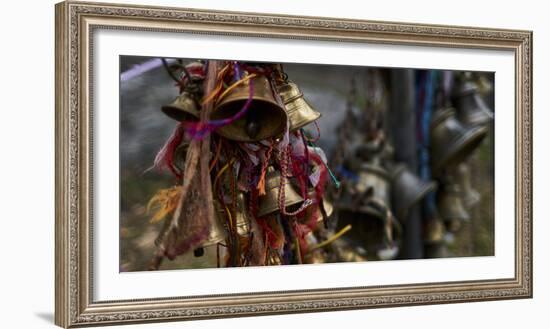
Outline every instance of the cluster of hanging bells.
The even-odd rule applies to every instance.
[[[439,217],[429,222],[425,239],[429,244],[444,243],[445,237],[445,232],[455,233],[462,227],[463,223],[470,221],[470,210],[480,203],[481,195],[472,187],[470,168],[468,164],[468,160],[480,146],[490,130],[494,115],[483,99],[483,86],[476,82],[472,73],[463,73],[456,76],[451,99],[452,106],[439,109],[434,113],[430,128],[432,172],[440,184],[437,195],[437,206]]]
[[[224,145],[252,145],[279,141],[288,130],[292,135],[322,116],[307,102],[298,86],[281,75],[253,74],[243,71],[240,82],[224,90],[216,99],[208,120],[212,122],[224,122],[213,132],[223,140]],[[252,193],[244,189],[237,194],[236,203],[231,209],[221,200],[214,201],[215,215],[207,236],[194,250],[195,256],[202,256],[207,250],[215,250],[219,255],[221,246],[227,246],[231,240],[239,240],[250,247],[252,236],[256,234],[256,239],[263,236],[255,219],[267,219],[263,225],[271,226],[274,231],[286,229],[284,227],[273,227],[273,225],[285,226],[280,223],[284,213],[293,213],[300,212],[300,225],[314,225],[303,241],[312,248],[312,252],[301,256],[303,262],[319,263],[326,261],[323,248],[313,248],[318,242],[319,238],[314,235],[313,231],[323,226],[322,222],[333,214],[333,206],[327,199],[317,194],[311,185],[306,196],[299,193],[293,177],[283,177],[281,170],[282,165],[272,159],[265,171],[265,189],[255,200],[255,215],[251,216]],[[189,80],[174,101],[162,107],[162,112],[174,120],[181,122],[198,122],[204,96],[200,87],[204,81],[199,78]],[[174,166],[179,172],[183,172],[189,141],[184,139],[175,150],[173,156]],[[275,265],[284,263],[282,254],[268,253],[264,265]],[[244,107],[248,107],[244,114],[239,114]],[[283,194],[284,201],[280,202]]]

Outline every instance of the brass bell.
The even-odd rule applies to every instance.
[[[405,220],[409,210],[412,207],[419,202],[429,193],[435,190],[438,185],[432,181],[428,182],[424,181],[415,174],[404,164],[397,164],[392,167],[392,200],[396,215],[401,220]]]
[[[430,128],[431,152],[430,156],[432,164],[432,171],[436,174],[440,174],[443,169],[447,167],[456,165],[464,161],[480,144],[488,132],[488,128],[484,126],[472,126],[466,127],[456,118],[456,114],[454,108],[447,108],[435,111]]]
[[[274,96],[272,87],[267,77],[262,75],[249,79],[237,86],[219,99],[214,108],[210,116],[210,120],[219,120],[234,117],[243,107],[249,98],[250,90],[250,83],[253,83],[253,91],[252,100],[244,116],[227,125],[221,127],[216,130],[218,134],[228,139],[243,142],[250,142],[262,140],[280,135],[285,131],[287,120],[287,116],[283,107],[277,103]]]
[[[295,83],[291,82],[286,82],[277,87],[278,92],[285,106],[285,108],[290,124],[289,131],[295,131],[313,122],[319,118],[321,114],[312,108],[310,104],[306,100],[303,94]]]
[[[454,105],[456,106],[458,120],[466,126],[474,126],[485,125],[492,121],[494,116],[492,112],[487,106],[479,92],[478,86],[475,82],[468,80],[464,80],[459,83],[454,95],[453,96]]]
[[[269,166],[266,173],[266,187],[265,185],[266,194],[259,197],[259,206],[257,216],[262,217],[279,211],[279,194],[281,178],[280,176],[280,172],[276,171],[273,166]],[[291,212],[293,208],[297,208],[304,200],[288,182],[284,186],[284,192],[285,198],[284,205],[286,210]]]
[[[367,163],[362,163],[359,170],[359,178],[357,183],[355,186],[355,191],[360,195],[364,195],[369,189],[372,194],[369,198],[377,200],[389,208],[391,202],[390,197],[390,177],[387,171],[383,167]],[[375,207],[373,203],[366,203],[361,208],[361,212],[370,215],[379,219],[383,219],[386,217],[386,213],[378,207]]]
[[[226,232],[224,228],[221,220],[224,213],[224,211],[220,206],[219,202],[215,201],[214,204],[215,213],[212,224],[210,228],[210,232],[208,237],[201,245],[202,248],[210,246],[215,245],[222,242],[226,240]]]
[[[459,230],[463,222],[466,222],[470,220],[470,216],[468,212],[465,208],[462,201],[460,187],[456,183],[451,183],[446,185],[441,193],[438,194],[438,209],[442,219],[450,232],[455,232]]]
[[[424,232],[424,243],[429,244],[439,244],[443,242],[445,237],[445,226],[443,222],[440,217],[434,216],[426,221]]]
[[[161,110],[165,114],[171,118],[178,121],[197,121],[200,115],[200,110],[199,106],[194,98],[190,92],[184,91],[171,103],[167,105],[162,106]]]
[[[463,201],[466,208],[470,209],[474,207],[481,201],[481,197],[479,192],[472,187],[471,180],[471,174],[469,166],[464,163],[458,166],[456,170],[457,179],[461,189],[463,196]]]
[[[246,205],[247,205],[244,192],[237,193],[237,203],[235,213],[235,220],[237,229],[237,233],[241,236],[248,236],[250,232],[250,217]]]

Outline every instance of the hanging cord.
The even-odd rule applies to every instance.
[[[269,160],[270,160],[273,149],[273,141],[269,146],[265,153],[265,159],[262,165],[260,177],[258,182],[257,187],[260,196],[264,195],[266,194],[265,187],[265,180],[266,176],[267,168],[269,164]]]

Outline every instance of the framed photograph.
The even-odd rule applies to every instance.
[[[56,288],[55,324],[64,327],[184,320],[526,298],[532,297],[532,32],[526,31],[369,21],[65,1],[56,5]]]

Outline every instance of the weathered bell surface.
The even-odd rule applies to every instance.
[[[253,83],[253,93],[251,102],[244,116],[227,125],[220,127],[215,131],[220,135],[231,140],[246,142],[250,142],[262,140],[280,135],[284,132],[287,120],[287,116],[283,107],[277,103],[273,94],[273,90],[267,77],[263,76],[257,76],[246,81],[235,87],[224,96],[218,100],[216,105],[210,116],[210,120],[216,120],[227,119],[235,116],[243,107],[249,98],[250,90],[250,83]]]
[[[162,106],[161,111],[171,118],[178,121],[195,121],[199,119],[200,111],[199,106],[193,96],[188,92],[184,91],[171,103],[167,105]]]
[[[461,196],[460,186],[454,183],[448,183],[438,195],[438,209],[441,217],[450,231],[454,232],[460,228],[462,222],[470,221],[470,216],[468,212],[465,208]]]
[[[476,206],[481,200],[481,196],[479,192],[472,187],[471,180],[471,174],[470,169],[468,165],[463,163],[457,167],[456,171],[457,181],[460,186],[462,193],[464,205],[468,210]]]
[[[475,126],[465,127],[456,117],[455,109],[447,108],[435,111],[430,128],[431,152],[430,156],[433,173],[437,175],[445,168],[457,165],[465,160],[480,144],[488,132],[488,128],[484,126]]]
[[[266,184],[265,188],[266,194],[259,197],[259,206],[257,216],[262,217],[279,211],[279,194],[281,178],[280,173],[271,166],[267,168],[266,179]],[[293,188],[288,181],[286,181],[284,193],[285,198],[284,203],[285,209],[292,211],[293,206],[299,206],[304,200]]]
[[[285,106],[285,109],[289,119],[290,125],[290,131],[295,131],[313,122],[319,118],[321,114],[312,108],[310,104],[306,100],[303,94],[295,83],[291,82],[287,82],[277,86],[278,92]]]
[[[392,202],[395,213],[400,220],[405,220],[410,209],[412,207],[422,200],[427,194],[435,190],[437,185],[434,181],[427,182],[423,180],[414,173],[404,164],[397,164],[392,167],[392,184],[391,188],[392,192]]]
[[[453,101],[457,111],[457,116],[459,121],[466,126],[474,126],[485,125],[492,121],[494,116],[492,112],[487,106],[479,92],[479,89],[476,83],[472,81],[463,79],[458,85],[453,96]]]

